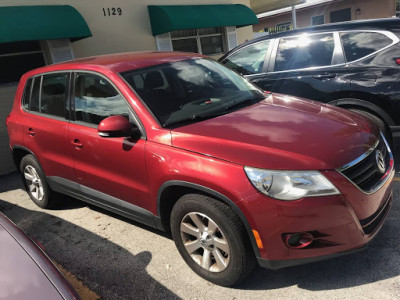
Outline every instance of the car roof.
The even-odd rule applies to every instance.
[[[121,53],[95,56],[72,60],[42,67],[34,70],[27,73],[27,76],[35,75],[41,73],[52,71],[67,70],[89,70],[94,68],[106,70],[105,69],[118,73],[131,70],[144,68],[170,62],[185,60],[193,58],[206,57],[195,53],[173,52],[128,52],[126,53]]]
[[[390,30],[395,28],[400,29],[400,18],[380,18],[382,19],[377,19],[361,20],[333,23],[307,27],[271,34],[254,39],[235,48],[219,59],[220,61],[222,60],[231,53],[237,50],[250,44],[265,40],[278,38],[287,36],[291,36],[303,33],[314,33],[330,31],[347,30],[359,30],[363,29],[386,30]]]
[[[394,27],[400,28],[400,18],[383,18],[381,19],[359,20],[354,21],[350,21],[335,23],[331,23],[313,26],[296,29],[273,34],[266,36],[269,38],[274,38],[282,36],[295,35],[299,33],[310,32],[331,31],[343,30],[366,29],[391,29]]]

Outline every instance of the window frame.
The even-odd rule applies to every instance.
[[[38,74],[32,76],[28,78],[25,82],[24,91],[24,96],[26,89],[26,84],[28,80],[32,80],[31,86],[29,91],[28,102],[28,110],[24,106],[24,97],[21,98],[20,105],[21,109],[26,113],[33,114],[39,116],[58,120],[76,124],[81,126],[90,127],[96,129],[98,128],[98,125],[77,121],[75,119],[75,113],[74,109],[75,105],[75,100],[73,96],[75,91],[75,81],[77,73],[87,73],[97,75],[101,77],[109,83],[121,96],[126,103],[128,108],[128,111],[132,120],[131,122],[135,124],[139,129],[141,133],[141,139],[147,139],[145,128],[142,122],[127,99],[117,86],[115,85],[113,81],[103,74],[95,71],[75,69],[70,69],[64,70],[51,71]],[[68,118],[65,117],[63,118],[30,110],[30,105],[33,86],[34,81],[36,78],[40,78],[40,84],[39,91],[40,89],[39,100],[39,109],[41,99],[42,81],[43,75],[52,74],[57,73],[69,73],[68,82],[68,94],[66,100],[69,101],[69,108]],[[119,78],[126,84],[129,86],[118,72]],[[136,92],[131,89],[131,90],[136,96]]]
[[[299,35],[290,35],[282,37],[275,39],[274,47],[269,64],[268,73],[281,73],[301,71],[310,71],[318,69],[322,69],[339,66],[345,65],[344,55],[342,47],[340,41],[340,37],[338,31],[323,31],[319,32],[307,33],[310,37],[311,36],[323,34],[333,34],[334,42],[334,48],[332,57],[332,61],[337,62],[331,65],[323,66],[319,66],[303,68],[286,70],[276,71],[274,69],[279,45],[281,39],[297,37]]]
[[[323,14],[319,14],[321,15],[315,15],[311,16],[311,26],[315,26],[322,25],[326,23],[325,20],[325,15]],[[316,17],[323,17],[323,23],[321,24],[313,24],[313,19]]]
[[[75,94],[75,87],[76,77],[78,73],[83,73],[96,75],[103,78],[105,80],[113,87],[126,103],[128,108],[128,112],[131,118],[130,122],[135,124],[141,132],[141,139],[147,139],[145,128],[143,124],[138,116],[127,99],[117,86],[115,85],[113,81],[103,74],[95,71],[74,69],[75,70],[71,70],[72,76],[71,74],[70,95],[70,122],[78,125],[92,128],[97,129],[98,125],[93,124],[85,122],[75,120],[75,99],[73,95]],[[122,78],[119,73],[119,78]],[[134,93],[133,89],[130,90]]]
[[[395,3],[395,15],[396,17],[400,17],[400,0],[396,0]]]
[[[37,74],[30,77],[25,81],[25,84],[23,96],[21,100],[21,108],[24,112],[47,118],[55,119],[62,121],[70,121],[71,117],[71,84],[72,72],[69,70],[56,70],[58,71],[53,71]],[[43,76],[48,75],[57,74],[61,74],[67,74],[67,79],[66,94],[65,101],[70,100],[70,104],[68,108],[65,108],[69,111],[64,117],[43,113],[41,111],[42,86],[43,80]],[[29,108],[31,108],[31,104],[32,92],[34,86],[34,82],[39,78],[40,79],[39,88],[39,111],[33,111]],[[27,82],[30,80],[32,80],[28,97],[25,97]],[[24,104],[25,99],[28,99],[28,108],[25,107]]]
[[[276,39],[267,38],[244,46],[231,53],[220,62],[225,66],[225,61],[230,57],[235,54],[246,49],[247,48],[255,45],[256,44],[262,43],[266,41],[270,41],[270,43],[266,52],[264,60],[263,66],[260,72],[258,73],[244,75],[240,75],[248,77],[252,76],[256,76],[261,74],[265,74],[268,71],[270,62],[271,62],[271,54],[273,53],[273,49],[275,49],[275,44]]]
[[[290,35],[278,38],[276,38],[274,43],[272,52],[269,63],[268,73],[280,73],[300,71],[310,71],[318,69],[325,69],[333,67],[339,67],[348,65],[363,60],[372,56],[392,46],[400,41],[400,39],[393,33],[389,31],[381,30],[356,30],[349,30],[327,31],[314,32],[309,34],[310,35],[329,33],[333,33],[334,37],[335,45],[333,57],[334,64],[328,66],[308,67],[310,68],[295,69],[280,71],[275,71],[274,68],[276,57],[280,39],[285,38],[295,37],[298,35]],[[384,47],[359,59],[349,62],[346,61],[345,55],[342,42],[340,37],[340,33],[350,33],[353,32],[370,32],[379,33],[383,34],[392,40],[391,44]]]
[[[0,57],[3,58],[14,57],[18,57],[30,55],[35,54],[40,54],[43,59],[44,64],[34,67],[35,68],[43,67],[44,66],[48,64],[48,61],[45,53],[45,49],[41,41],[30,41],[34,43],[38,46],[38,50],[29,50],[25,51],[21,50],[13,52],[8,52],[0,54]],[[0,86],[14,84],[19,82],[19,79],[14,81],[0,82]],[[25,73],[33,69],[28,69],[19,74],[19,78],[20,77]],[[13,42],[9,43],[4,43],[6,44],[10,44],[19,43],[17,42]],[[26,41],[21,41],[22,43]],[[7,72],[7,70],[4,71]]]
[[[70,118],[70,104],[68,108],[67,109],[66,104],[71,96],[70,90],[71,82],[71,72],[68,72],[59,71],[55,72],[51,72],[47,73],[41,75],[40,89],[39,100],[39,113],[44,116],[48,116],[53,118],[56,119],[69,120]],[[43,85],[44,76],[48,75],[52,75],[55,74],[63,74],[67,75],[66,81],[66,85],[64,103],[64,117],[62,117],[54,115],[47,113],[43,113],[41,110],[42,103]],[[32,91],[33,86],[32,84],[31,93]]]
[[[391,47],[395,44],[397,44],[400,40],[395,34],[389,31],[381,30],[345,30],[343,31],[338,31],[341,48],[342,50],[346,65],[352,63],[358,62],[365,59],[370,57],[380,52],[385,50],[390,47]],[[347,61],[343,45],[342,40],[340,37],[341,32],[342,33],[377,33],[385,35],[387,37],[392,40],[392,43],[382,48],[358,59],[351,61]]]
[[[201,46],[201,38],[208,37],[221,36],[222,44],[222,52],[217,53],[207,54],[208,55],[219,55],[224,53],[227,48],[225,38],[226,40],[226,36],[224,33],[224,28],[226,27],[209,27],[212,28],[219,28],[221,32],[219,33],[205,34],[200,35],[198,30],[203,28],[194,28],[196,35],[187,36],[183,37],[172,37],[173,30],[171,33],[170,31],[170,37],[172,49],[172,51],[180,51],[173,48],[173,41],[178,40],[192,39],[195,38],[199,54],[203,54],[203,50]]]

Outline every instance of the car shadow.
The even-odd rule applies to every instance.
[[[396,187],[394,191],[394,201],[390,212],[386,221],[378,235],[373,239],[365,250],[349,255],[329,260],[302,265],[273,271],[260,268],[257,269],[237,287],[238,289],[249,290],[266,290],[277,289],[286,287],[296,285],[300,288],[313,291],[342,289],[371,283],[398,276],[400,275],[399,252],[400,246],[400,220],[398,217],[400,213],[400,205],[399,201],[400,193],[400,189]]]
[[[151,253],[146,251],[133,255],[119,246],[76,225],[42,212],[32,211],[11,204],[0,199],[0,211],[2,210],[29,235],[39,240],[53,258],[67,269],[71,270],[89,286],[105,298],[117,299],[118,291],[128,290],[138,298],[176,298],[178,297],[155,280],[147,273],[145,269],[151,259]],[[396,217],[400,214],[400,187],[394,187],[394,199],[392,207],[387,219],[380,232],[364,251],[334,259],[274,271],[258,268],[251,273],[236,289],[243,290],[270,290],[288,287],[296,285],[300,288],[313,291],[342,289],[371,283],[395,277],[400,275],[399,255],[400,235],[400,219]],[[93,210],[106,214],[170,239],[170,235],[94,206],[88,206]],[[59,204],[57,210],[67,210],[88,205],[72,198]],[[23,188],[21,180],[16,174],[12,174],[9,186],[15,189]],[[69,248],[70,243],[75,246]],[[39,236],[33,236],[41,232]],[[72,249],[67,251],[63,249]]]
[[[69,271],[103,299],[126,299],[130,298],[141,299],[178,299],[180,298],[149,275],[146,269],[152,258],[152,254],[147,250],[134,255],[120,246],[79,226],[47,213],[27,209],[0,199],[0,211],[10,219],[29,236],[43,245],[48,255],[55,261]],[[71,208],[68,204],[62,207],[66,210]],[[15,188],[22,188],[17,183]]]

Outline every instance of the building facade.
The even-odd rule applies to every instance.
[[[400,0],[320,0],[318,1],[310,1],[304,4],[296,5],[296,24],[298,28],[330,23],[355,20],[381,18],[393,17],[400,13]],[[254,25],[254,32],[274,32],[284,30],[289,30],[293,28],[291,7],[271,12],[262,13],[258,15],[259,19],[259,24]]]
[[[174,50],[201,53],[217,58],[237,45],[251,39],[253,35],[252,25],[258,22],[257,18],[250,8],[250,0],[175,0],[171,1],[159,0],[120,0],[116,1],[98,0],[63,1],[37,0],[2,0],[0,8],[0,63],[1,67],[0,80],[0,175],[12,171],[14,167],[8,146],[8,139],[5,124],[5,119],[11,109],[17,84],[21,75],[30,69],[71,59],[96,55],[135,51],[170,51]]]

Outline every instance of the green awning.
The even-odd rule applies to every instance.
[[[0,43],[4,43],[20,41],[35,40],[44,40],[69,38],[73,41],[92,36],[91,32],[86,22],[78,11],[74,8],[68,5],[53,5],[49,6],[4,6],[0,7]]]
[[[153,36],[176,30],[185,29],[205,28],[210,27],[235,26],[239,27],[256,24],[258,23],[258,19],[252,10],[247,6],[240,4],[219,4],[215,5],[150,5],[148,6]]]

